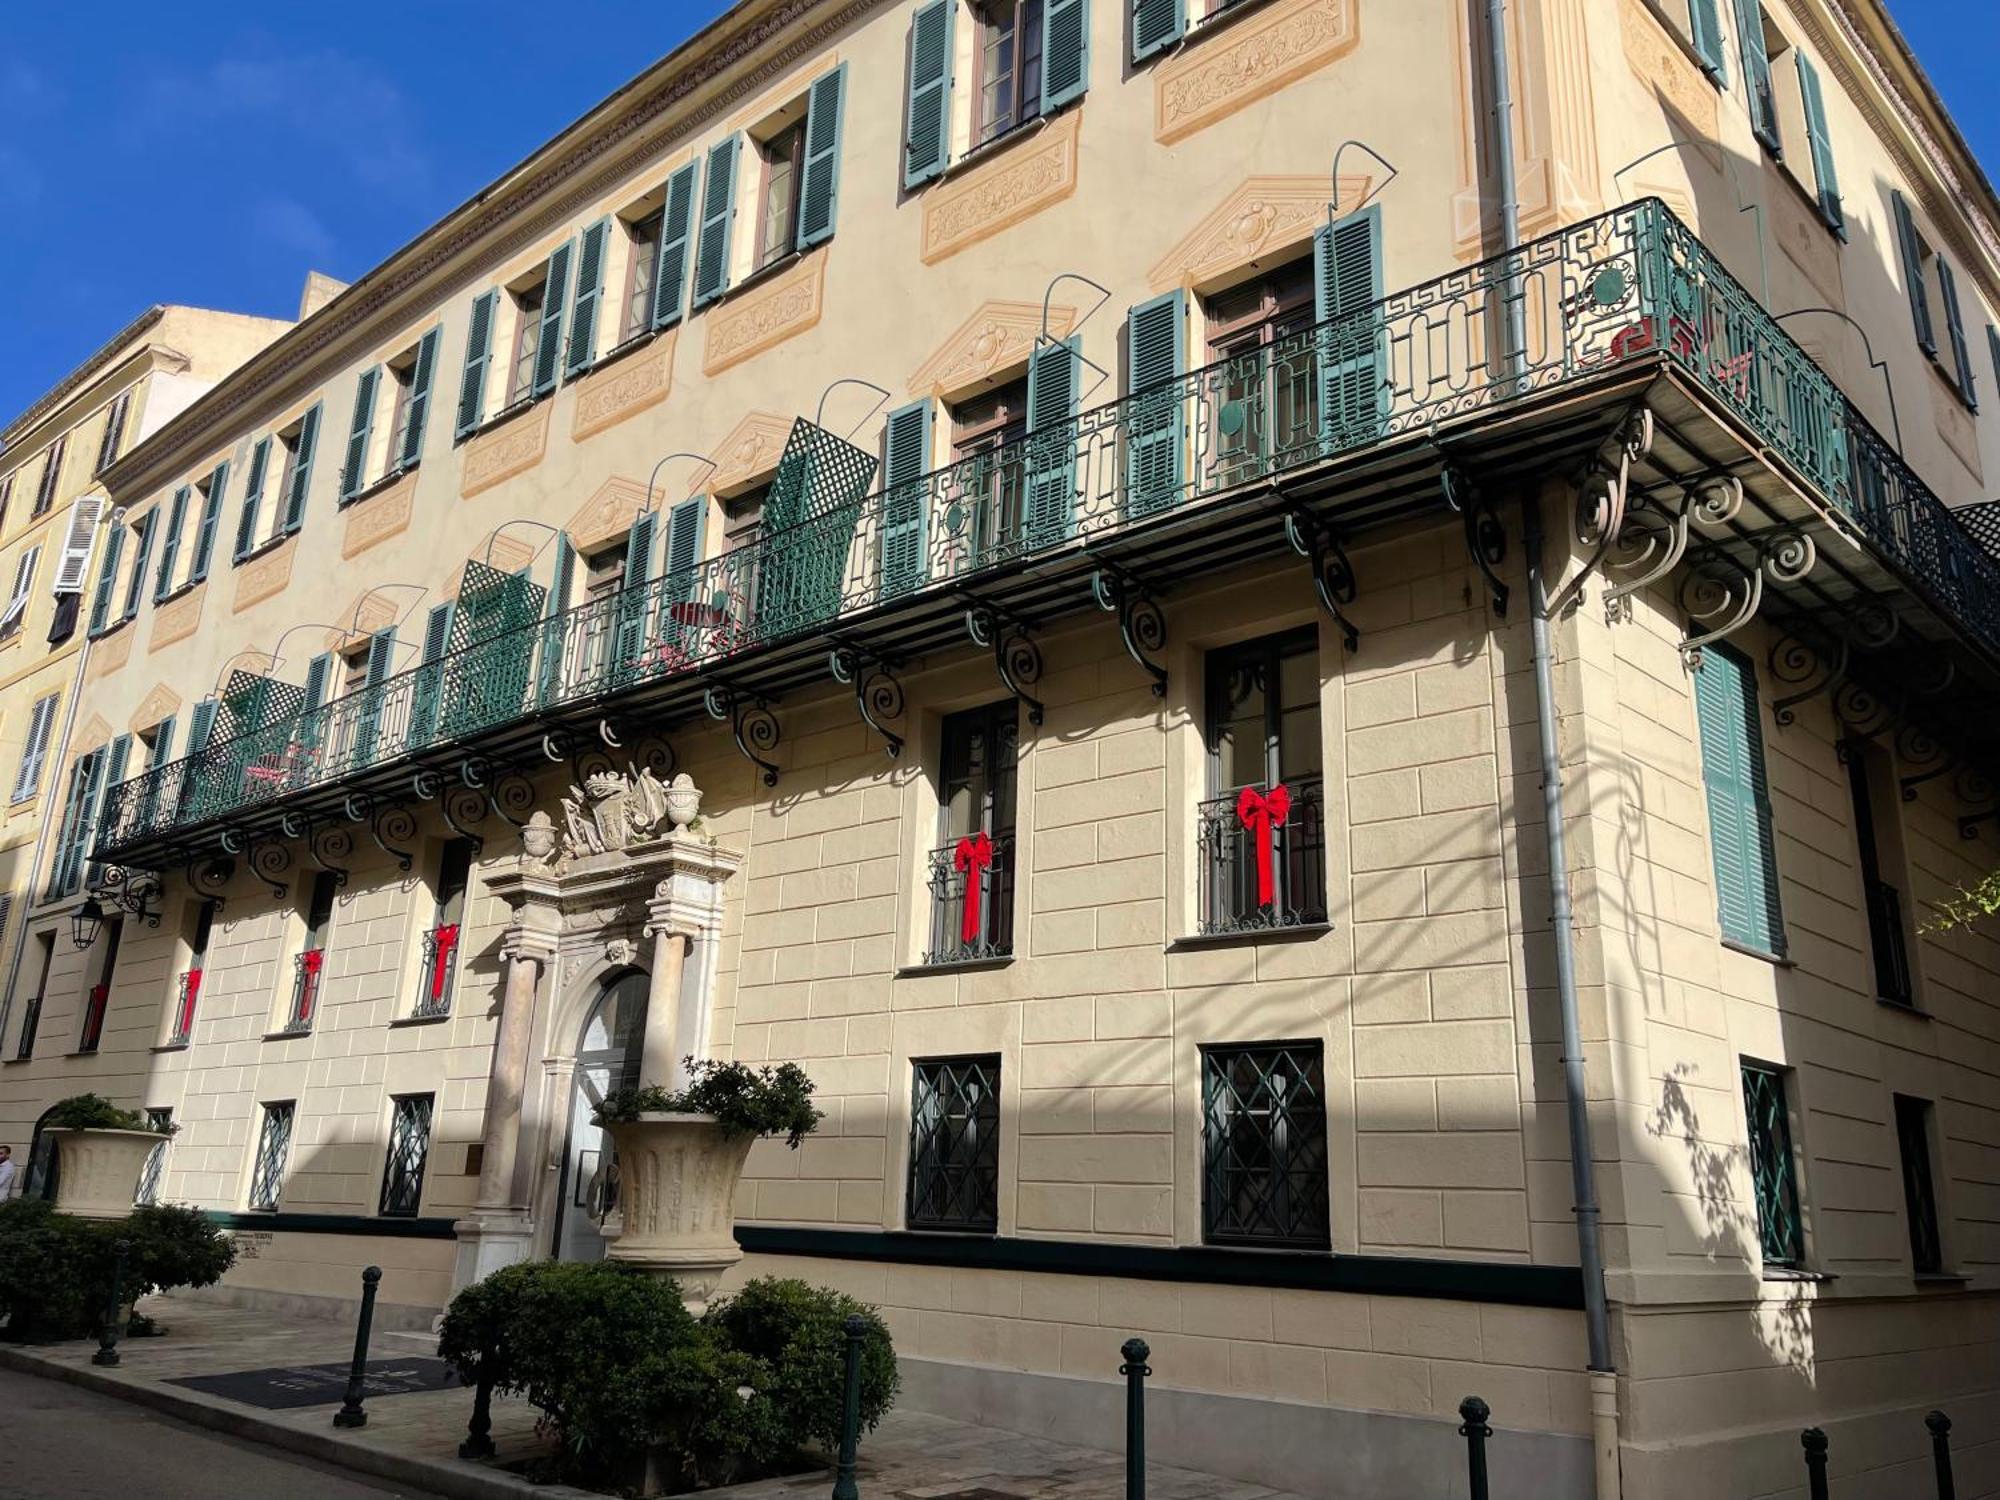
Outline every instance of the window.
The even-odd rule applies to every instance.
[[[1198,809],[1197,846],[1200,932],[1214,934],[1324,923],[1327,919],[1317,636],[1311,627],[1209,653],[1206,678],[1207,796]]]
[[[32,1056],[46,995],[52,964],[56,934],[53,930],[35,935],[34,941],[39,950],[36,962],[37,974],[36,985],[25,1010],[16,1048],[16,1058],[24,1059]]]
[[[340,499],[344,505],[362,497],[380,483],[414,468],[420,461],[441,330],[433,327],[408,349],[385,363],[367,368],[357,378],[348,438],[341,472]],[[376,425],[384,382],[390,387],[390,418],[378,441]]]
[[[768,482],[723,499],[721,503],[724,521],[724,549],[729,550],[753,545],[761,532],[764,508],[772,485]]]
[[[1024,439],[1027,419],[1027,381],[1025,375],[952,406],[952,457],[955,485],[970,509],[970,534],[966,543],[973,558],[990,559],[1000,547],[1014,544],[1021,535],[1026,473]]]
[[[1919,347],[1949,380],[1964,405],[1976,411],[1976,387],[1967,345],[1953,270],[1918,229],[1910,204],[1901,191],[1893,191],[1892,202],[1903,269]],[[1940,349],[1931,310],[1933,294],[1944,312],[1945,330],[1953,361],[1948,371],[1940,361]]]
[[[1912,914],[1906,913],[1898,884],[1890,877],[1902,868],[1903,856],[1899,811],[1902,799],[1895,792],[1894,772],[1881,748],[1868,741],[1848,740],[1840,747],[1848,772],[1858,857],[1863,887],[1876,997],[1888,1003],[1910,1007],[1916,1002],[1911,962]]]
[[[129,389],[119,393],[108,406],[94,473],[102,473],[119,455],[133,392]]]
[[[975,8],[976,109],[971,140],[975,149],[1040,116],[1042,112],[1041,73],[1044,0],[988,0]]]
[[[184,1046],[190,1044],[218,903],[204,899],[196,908],[190,942],[190,964],[179,976],[173,1001],[173,1010],[166,1042],[167,1046]]]
[[[73,763],[45,899],[57,899],[72,893],[80,882],[84,857],[90,841],[105,774],[108,750],[102,747],[79,756]]]
[[[507,402],[510,406],[528,400],[533,393],[534,375],[542,332],[545,277],[538,277],[533,284],[514,293],[516,331],[511,369],[507,390]]]
[[[97,980],[87,992],[77,1050],[81,1053],[96,1053],[101,1044],[122,936],[123,919],[117,916],[105,920],[102,939],[103,955]]]
[[[1208,364],[1228,363],[1217,373],[1215,402],[1203,404],[1213,412],[1208,443],[1231,484],[1261,472],[1272,456],[1314,443],[1319,431],[1315,348],[1303,335],[1318,321],[1312,258],[1303,257],[1256,279],[1212,296],[1204,304]]]
[[[932,895],[931,937],[924,962],[935,964],[1002,958],[1011,954],[1015,879],[1015,786],[1018,708],[1013,699],[947,717],[943,723],[940,785],[940,846],[929,854],[929,883]]]
[[[150,1206],[157,1203],[170,1141],[163,1138],[149,1153],[138,1181],[134,1202],[136,1206]],[[164,1136],[170,1132],[172,1124],[172,1109],[164,1107],[148,1107],[145,1112],[148,1127]]]
[[[121,621],[129,621],[135,617],[138,611],[161,518],[160,509],[156,507],[132,523],[131,528],[134,541],[134,564],[128,580],[120,617]]]
[[[998,1227],[999,1101],[1000,1057],[984,1055],[914,1063],[907,1228],[993,1234]]]
[[[239,563],[301,527],[313,465],[321,408],[317,403],[297,421],[254,443],[250,451],[234,540],[233,561]]]
[[[742,278],[830,239],[835,231],[846,71],[843,63],[813,80],[808,88],[744,130],[714,143],[705,154],[703,187],[692,210],[694,265],[691,307],[697,309],[721,297]],[[747,197],[753,235],[746,246],[734,236],[734,222]],[[674,208],[678,174],[669,182],[669,209]],[[750,170],[741,170],[747,146]],[[677,282],[669,295],[678,298]]]
[[[1943,1270],[1943,1253],[1932,1161],[1933,1106],[1929,1100],[1897,1094],[1893,1099],[1906,1211],[1914,1268],[1917,1275],[1940,1274]]]
[[[7,510],[11,501],[17,471],[12,471],[0,477],[0,528],[4,528]]]
[[[1783,957],[1785,946],[1772,821],[1755,673],[1749,660],[1729,647],[1704,648],[1695,676],[1695,698],[1721,933],[1725,941],[1766,956]]]
[[[34,577],[41,550],[39,546],[29,546],[18,558],[12,587],[4,612],[0,614],[0,640],[10,639],[19,633],[26,615]]]
[[[758,235],[755,268],[759,270],[793,253],[802,176],[805,124],[802,118],[756,144],[763,175],[759,199]]]
[[[506,386],[506,404],[509,408],[551,393],[559,382],[562,320],[569,289],[571,264],[575,249],[574,242],[564,242],[544,262],[509,285],[507,291],[514,321],[511,358]]]
[[[67,440],[67,435],[56,439],[47,450],[31,515],[37,517],[46,514],[54,504],[59,490]]]
[[[282,1033],[301,1034],[311,1030],[315,1016],[322,972],[326,956],[337,878],[332,872],[318,872],[313,878],[306,912],[304,942],[295,959],[295,976],[292,996]]]
[[[253,1211],[276,1212],[280,1205],[295,1115],[295,1103],[290,1101],[264,1103],[262,1122],[249,1190],[248,1207]]]
[[[903,146],[903,185],[909,191],[943,174],[952,161],[957,139],[979,146],[1081,97],[1087,86],[1089,6],[1082,0],[982,0],[974,9],[973,80],[954,79],[957,50],[953,39],[961,0],[931,0],[917,7],[910,24]]]
[[[428,1094],[393,1097],[389,1146],[378,1213],[384,1217],[416,1217],[419,1208],[429,1144],[434,1096]]]
[[[1322,1049],[1317,1041],[1254,1045],[1221,1045],[1202,1048],[1203,1102],[1203,1229],[1205,1242],[1314,1249],[1330,1248],[1327,1127]]]
[[[664,213],[657,210],[627,225],[628,245],[628,266],[619,333],[621,344],[649,330],[653,321]]]
[[[423,954],[418,997],[414,1013],[417,1017],[439,1017],[449,1014],[458,958],[472,851],[470,842],[456,838],[442,845],[434,888],[434,918],[423,937]]]
[[[1746,1111],[1748,1150],[1763,1264],[1768,1268],[1798,1269],[1804,1265],[1804,1238],[1791,1129],[1786,1072],[1746,1060],[1741,1063],[1741,1078]]]

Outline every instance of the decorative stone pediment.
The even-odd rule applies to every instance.
[[[774,473],[793,424],[791,419],[760,409],[747,414],[710,455],[718,467],[706,481],[714,493],[721,494],[751,486]],[[698,487],[689,493],[700,493]]]
[[[606,479],[589,498],[569,517],[565,528],[578,552],[587,555],[598,551],[627,532],[646,499],[646,486],[634,480],[615,475]]]
[[[1015,367],[1024,366],[1041,327],[1042,309],[1038,302],[988,300],[970,315],[908,379],[907,388],[915,395],[942,396],[962,394]],[[1076,322],[1077,309],[1072,306],[1052,306],[1049,310],[1049,331],[1054,338],[1065,338]]]
[[[703,362],[704,374],[713,376],[813,327],[819,322],[822,310],[826,253],[807,254],[797,265],[729,298],[705,315],[706,337]]]
[[[135,731],[150,728],[170,716],[178,713],[184,700],[162,681],[155,684],[142,700],[128,722],[128,727]]]
[[[1255,261],[1310,243],[1313,233],[1327,222],[1329,182],[1324,174],[1258,175],[1247,177],[1151,268],[1148,279],[1154,292],[1203,285]],[[1351,211],[1367,199],[1375,181],[1370,174],[1344,175],[1339,183],[1339,214]]]
[[[73,758],[89,753],[106,745],[112,736],[112,727],[99,713],[93,713],[73,734],[70,747]]]

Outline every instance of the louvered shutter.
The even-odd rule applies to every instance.
[[[932,0],[916,9],[910,25],[910,67],[906,108],[904,187],[911,190],[941,173],[949,161],[954,18],[958,0]]]
[[[1846,233],[1834,155],[1826,115],[1821,83],[1817,70],[1802,49],[1796,49],[1802,104],[1821,215],[1840,239],[1845,240]]]
[[[531,392],[537,398],[547,395],[555,389],[561,364],[562,327],[569,283],[569,270],[575,247],[573,240],[560,246],[550,255],[546,272]]]
[[[499,293],[497,289],[490,289],[474,299],[470,316],[466,351],[454,432],[454,440],[463,440],[479,427],[484,415],[484,397]]]
[[[1387,411],[1381,326],[1371,309],[1382,296],[1379,207],[1372,207],[1318,230],[1314,240],[1316,319],[1320,325],[1317,350],[1322,448],[1328,455],[1381,437]]]
[[[86,859],[86,884],[97,884],[95,863],[87,861],[90,850],[99,840],[103,812],[109,799],[110,788],[123,783],[127,778],[133,736],[128,732],[116,736],[109,745],[103,770],[93,795],[89,800],[81,835],[79,854]]]
[[[119,394],[110,405],[107,412],[106,425],[101,438],[98,458],[93,473],[100,473],[117,458],[132,393],[128,390]]]
[[[1749,111],[1754,133],[1773,153],[1782,157],[1782,142],[1770,64],[1762,22],[1760,0],[1734,0],[1739,47],[1744,67]]]
[[[617,604],[617,616],[614,633],[614,679],[623,680],[639,667],[645,636],[648,591],[645,586],[653,576],[658,515],[657,511],[646,511],[637,516],[628,535],[622,585]]]
[[[75,889],[81,870],[85,848],[88,842],[105,753],[101,747],[82,756],[74,762],[46,894],[50,899],[66,895]]]
[[[693,283],[692,307],[698,308],[719,298],[728,288],[730,240],[735,200],[735,171],[740,137],[733,134],[710,149],[707,160]]]
[[[1704,71],[1720,85],[1727,82],[1724,47],[1717,0],[1690,0],[1690,39]]]
[[[1128,316],[1127,337],[1129,408],[1127,463],[1127,503],[1129,513],[1137,518],[1171,507],[1181,499],[1184,462],[1183,394],[1175,378],[1185,369],[1185,294],[1178,289],[1134,307]]]
[[[588,370],[595,361],[597,315],[602,292],[605,255],[612,223],[607,215],[587,227],[581,235],[574,302],[571,309],[565,373],[566,378],[575,378]]]
[[[258,440],[251,450],[244,494],[241,504],[233,554],[234,560],[240,562],[255,548],[257,525],[263,490],[273,440],[268,436]]]
[[[173,759],[173,741],[177,726],[176,716],[170,715],[159,721],[155,728],[150,752],[147,762],[147,769],[157,768]]]
[[[0,527],[4,527],[7,508],[10,503],[16,475],[15,471],[0,477]]]
[[[212,475],[200,514],[188,577],[190,583],[200,582],[208,576],[215,539],[225,498],[230,465],[226,459],[219,464]]]
[[[843,121],[846,67],[844,63],[815,80],[809,90],[796,246],[801,252],[832,237],[835,231]]]
[[[304,685],[304,711],[310,712],[319,708],[325,703],[331,678],[333,658],[331,653],[321,652],[310,659]]]
[[[696,184],[699,164],[690,162],[670,174],[665,187],[661,236],[654,288],[653,327],[660,330],[681,320],[688,272],[689,245],[693,235]]]
[[[1075,515],[1075,471],[1077,434],[1073,423],[1079,391],[1080,337],[1074,335],[1070,340],[1045,344],[1031,354],[1028,368],[1025,541],[1031,549],[1051,545],[1073,534]]]
[[[881,554],[881,591],[884,598],[893,598],[922,586],[929,579],[926,535],[928,488],[923,479],[929,468],[933,414],[932,403],[926,398],[891,411],[885,425],[883,475],[884,495]]]
[[[566,617],[569,611],[576,552],[569,533],[558,532],[554,551],[551,584],[547,597],[548,617],[542,634],[537,690],[538,699],[546,707],[562,695],[567,634],[571,623]]]
[[[122,619],[129,620],[136,616],[143,592],[143,587],[162,517],[158,507],[135,524],[136,545],[133,569],[127,588],[122,615]]]
[[[363,688],[355,696],[359,699],[354,716],[354,732],[353,759],[357,765],[366,766],[382,754],[380,742],[385,694],[382,685],[389,676],[395,638],[395,627],[387,627],[371,635],[367,653]]]
[[[159,551],[158,567],[154,583],[154,602],[164,599],[173,589],[173,574],[179,551],[181,534],[191,493],[190,486],[183,485],[175,489],[168,507],[164,539]]]
[[[1089,0],[1044,0],[1044,51],[1042,103],[1045,113],[1083,95],[1088,85]]]
[[[1940,255],[1937,260],[1941,299],[1943,304],[1947,331],[1960,392],[1967,406],[1976,410],[1975,379],[1962,321],[1962,313],[1955,283],[1955,276],[1948,262]]]
[[[1732,651],[1711,646],[1704,651],[1694,687],[1721,930],[1725,938],[1766,953],[1784,953],[1768,792],[1754,675],[1747,660]]]
[[[145,767],[146,777],[135,819],[120,830],[121,836],[152,828],[162,789],[162,778],[158,773],[173,760],[173,742],[176,726],[176,719],[170,715],[161,720],[155,727]],[[133,809],[129,807],[120,810],[129,821],[132,817]]]
[[[413,367],[400,453],[397,460],[399,469],[409,469],[420,462],[432,387],[434,382],[437,350],[442,330],[433,326],[419,341]]]
[[[1132,60],[1136,63],[1171,45],[1183,36],[1186,24],[1186,0],[1132,0]]]
[[[349,435],[341,475],[340,500],[344,503],[353,499],[364,487],[376,396],[381,376],[381,366],[372,366],[362,372],[358,379]]]
[[[292,468],[292,480],[286,499],[284,529],[287,534],[294,534],[301,528],[316,451],[317,436],[322,414],[322,403],[317,403],[303,416]]]
[[[1924,281],[1921,250],[1913,217],[1907,200],[1900,191],[1892,191],[1892,204],[1901,259],[1918,343],[1925,353],[1934,359],[1937,349]]]
[[[207,697],[197,702],[192,712],[188,745],[188,753],[192,755],[206,748],[213,730],[220,705],[219,698]]]
[[[429,743],[435,735],[442,693],[443,675],[442,659],[447,652],[455,606],[450,600],[432,607],[427,618],[419,671],[414,683],[409,746],[414,749]]]
[[[1988,323],[1986,328],[1989,356],[1996,378],[1996,390],[2000,390],[2000,328]]]
[[[102,497],[93,495],[79,498],[71,506],[53,585],[53,592],[58,595],[77,594],[83,589],[97,526],[107,503]]]
[[[105,630],[110,623],[110,613],[125,535],[125,526],[115,524],[110,531],[100,570],[88,628],[90,634],[94,636]]]
[[[366,682],[369,687],[378,686],[387,679],[392,662],[395,637],[395,627],[387,627],[371,635],[366,671]]]
[[[54,693],[36,701],[32,707],[30,725],[16,779],[11,792],[11,801],[20,802],[33,795],[37,789],[51,734],[58,698]]]
[[[707,496],[695,496],[674,505],[668,515],[662,573],[661,606],[662,612],[661,637],[676,644],[690,640],[683,617],[700,591],[703,539],[708,509]]]

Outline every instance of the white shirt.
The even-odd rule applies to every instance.
[[[0,1162],[0,1201],[4,1201],[12,1194],[16,1175],[15,1163],[11,1158]]]

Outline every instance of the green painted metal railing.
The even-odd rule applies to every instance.
[[[1235,490],[1365,450],[1403,434],[1457,425],[1583,379],[1646,363],[1671,363],[1801,474],[1828,507],[1845,514],[1922,590],[2000,653],[2000,570],[1794,342],[1661,202],[1649,200],[1622,207],[1245,354],[1195,370],[915,479],[869,492],[873,458],[801,419],[781,465],[767,513],[784,519],[755,542],[607,597],[522,625],[519,610],[459,610],[486,622],[441,658],[310,710],[288,709],[108,790],[97,834],[100,859],[414,753],[465,743],[548,710],[599,704],[946,584],[965,583]],[[1517,360],[1502,346],[1510,324],[1524,341]]]

